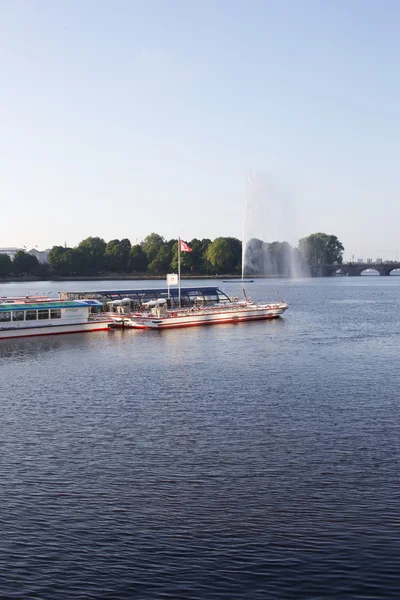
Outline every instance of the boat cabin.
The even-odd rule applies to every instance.
[[[116,306],[123,305],[133,310],[142,310],[149,302],[161,300],[165,300],[167,308],[171,309],[179,307],[179,288],[154,288],[126,290],[74,291],[59,292],[60,299],[67,300],[95,299],[103,304],[105,310],[109,310],[111,306]],[[208,287],[182,287],[180,290],[180,305],[183,307],[198,304],[204,306],[231,302],[231,299],[217,287]]]
[[[102,303],[95,300],[69,301],[62,301],[55,299],[42,300],[37,302],[27,301],[7,301],[4,298],[0,305],[0,329],[17,328],[35,327],[58,324],[75,323],[86,323],[89,319],[89,315],[101,311]]]

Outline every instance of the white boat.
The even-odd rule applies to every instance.
[[[245,300],[221,305],[200,306],[194,305],[190,308],[167,310],[166,302],[161,300],[148,303],[143,312],[129,315],[121,313],[110,316],[117,326],[139,329],[166,329],[227,323],[236,323],[257,320],[265,320],[280,317],[288,308],[286,301],[280,301],[276,303],[262,304],[257,304],[246,298]]]
[[[0,298],[0,339],[4,339],[48,335],[93,331],[108,330],[112,322],[111,318],[106,318],[98,312],[101,308],[101,302],[94,300],[67,301],[42,297],[26,298]]]

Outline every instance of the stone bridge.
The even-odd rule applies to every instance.
[[[310,267],[311,274],[313,277],[328,276],[333,276],[337,274],[353,276],[360,276],[362,272],[368,269],[372,269],[379,272],[380,275],[389,276],[394,269],[400,269],[400,262],[391,262],[386,264],[382,263],[344,263],[341,265],[328,266],[330,265],[319,265]]]

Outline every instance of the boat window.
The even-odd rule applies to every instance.
[[[38,312],[38,319],[40,320],[44,320],[49,318],[49,310],[47,309],[39,309]]]
[[[61,318],[61,309],[51,309],[50,312],[50,318],[52,319]]]
[[[24,312],[23,310],[21,311],[14,311],[12,314],[12,320],[15,321],[23,321],[24,319]]]
[[[37,311],[35,310],[27,310],[26,313],[26,320],[37,320]]]
[[[0,322],[7,322],[11,321],[11,312],[7,311],[8,312],[0,312]]]

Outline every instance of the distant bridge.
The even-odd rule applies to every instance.
[[[380,275],[389,276],[393,270],[400,269],[400,262],[393,262],[389,263],[345,263],[341,265],[335,265],[331,266],[325,265],[318,265],[310,267],[311,274],[313,277],[341,275],[360,276],[362,272],[372,269],[380,273]]]

